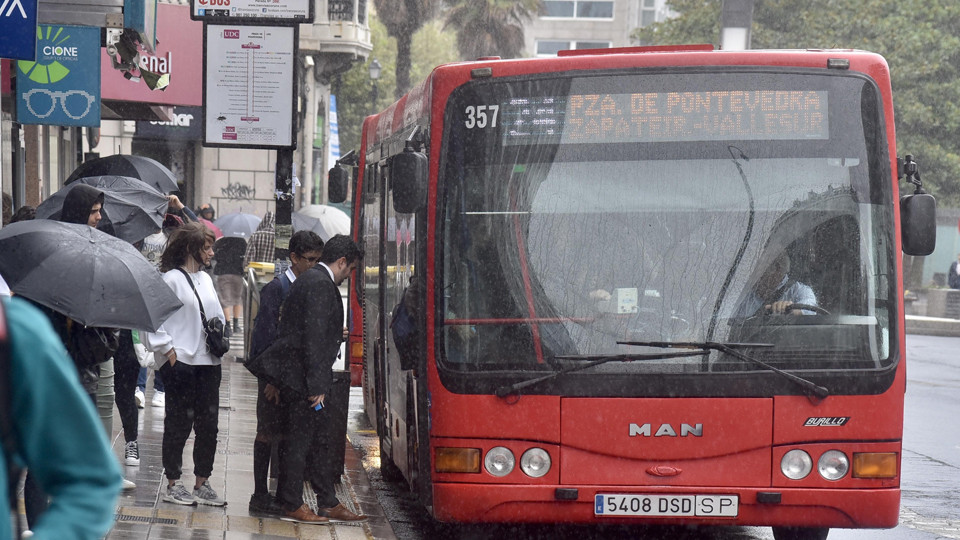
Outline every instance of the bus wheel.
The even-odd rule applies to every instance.
[[[380,441],[380,469],[383,480],[392,483],[400,482],[404,480],[402,472],[396,464],[393,459],[384,449],[383,440],[381,436]]]
[[[830,528],[792,527],[773,527],[773,535],[775,540],[826,540]]]

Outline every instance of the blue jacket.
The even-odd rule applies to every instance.
[[[38,310],[21,298],[3,299],[10,342],[11,417],[17,436],[17,460],[31,469],[44,491],[51,496],[51,504],[33,529],[35,540],[54,539],[98,539],[103,537],[113,525],[116,501],[120,491],[122,479],[118,461],[112,454],[106,434],[90,399],[83,390],[72,362],[48,319]],[[0,530],[0,539],[12,532],[6,487],[8,477],[4,459],[0,459]]]
[[[260,306],[254,322],[254,327],[251,336],[250,357],[255,358],[274,342],[278,334],[278,326],[281,306],[289,291],[292,284],[284,272],[266,284],[260,292]]]

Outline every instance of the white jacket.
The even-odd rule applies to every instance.
[[[160,355],[166,355],[172,347],[176,350],[177,361],[192,365],[219,365],[222,360],[210,354],[206,344],[206,338],[202,328],[199,307],[193,289],[179,270],[175,269],[162,274],[163,278],[184,305],[169,317],[155,333],[141,332],[141,339],[148,350]],[[211,278],[206,272],[200,271],[189,274],[202,300],[207,319],[217,317],[225,322],[225,318]],[[162,364],[167,358],[157,357],[157,363]]]

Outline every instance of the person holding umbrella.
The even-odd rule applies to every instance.
[[[217,445],[221,359],[210,353],[201,319],[214,317],[225,320],[211,277],[203,269],[209,266],[213,255],[214,234],[199,223],[186,223],[171,234],[160,260],[160,270],[165,281],[184,305],[166,320],[157,331],[144,333],[144,345],[157,355],[166,391],[166,411],[162,444],[162,461],[167,481],[163,501],[184,505],[201,504],[223,507],[226,503],[209,484]],[[181,480],[182,454],[191,430],[196,434],[193,455],[196,480],[192,493],[186,489]]]
[[[59,335],[77,370],[82,385],[93,403],[97,405],[100,375],[113,373],[112,357],[118,346],[117,332],[110,328],[87,327],[55,310],[31,301],[37,307],[46,315]],[[87,225],[95,229],[102,219],[103,193],[89,185],[79,185],[66,195],[61,212],[60,221]],[[42,489],[33,471],[28,470],[24,488],[24,503],[28,526],[32,528],[49,506],[48,496]],[[135,483],[124,480],[124,489],[135,489]],[[113,400],[111,395],[111,414]],[[105,424],[104,429],[110,431]]]

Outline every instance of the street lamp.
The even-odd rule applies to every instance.
[[[369,66],[369,75],[372,82],[371,99],[372,108],[371,109],[371,114],[375,114],[377,110],[378,88],[377,82],[380,77],[382,68],[377,59],[373,59]]]

